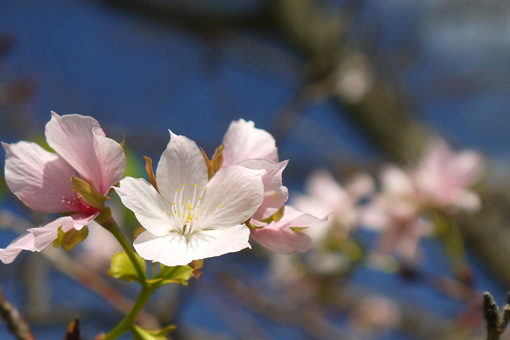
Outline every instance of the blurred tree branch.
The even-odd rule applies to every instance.
[[[24,319],[19,312],[7,299],[4,295],[1,286],[0,289],[0,316],[4,319],[7,324],[9,329],[14,336],[19,340],[35,340],[35,339],[28,324]]]

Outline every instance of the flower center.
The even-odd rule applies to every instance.
[[[202,201],[207,189],[200,187],[196,184],[193,184],[193,194],[188,190],[189,195],[184,194],[186,183],[183,183],[181,188],[177,189],[174,195],[173,201],[171,203],[171,210],[169,214],[173,219],[175,229],[171,230],[185,236],[186,240],[192,235],[199,230],[199,223],[203,216],[208,214],[215,215],[220,206],[217,206],[212,212],[208,202],[203,203]]]
[[[68,198],[63,195],[62,204],[68,208],[78,213],[81,213],[89,216],[94,214],[100,211],[100,209],[94,207],[87,203],[84,198],[80,194],[73,190],[73,198]]]

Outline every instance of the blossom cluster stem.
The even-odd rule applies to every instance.
[[[147,302],[156,288],[144,285],[141,290],[137,299],[132,309],[118,325],[107,334],[105,336],[102,340],[112,340],[116,339],[121,335],[133,328],[136,318]]]
[[[147,277],[145,272],[137,260],[133,249],[126,239],[124,235],[113,218],[112,216],[106,221],[100,224],[111,233],[117,240],[121,246],[128,256],[133,265],[142,281],[141,283],[145,288],[147,285]]]

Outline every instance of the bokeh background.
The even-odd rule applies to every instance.
[[[119,141],[125,137],[131,174],[144,176],[142,154],[157,160],[169,140],[168,130],[190,137],[211,154],[218,145],[232,120],[243,118],[274,134],[281,159],[291,160],[283,178],[292,193],[302,192],[306,177],[316,168],[329,168],[340,181],[359,170],[376,175],[381,165],[390,162],[408,164],[417,160],[429,135],[440,134],[457,148],[473,148],[486,155],[487,174],[479,188],[489,212],[479,214],[462,232],[467,244],[467,259],[473,273],[468,288],[476,292],[491,291],[499,303],[503,303],[510,280],[510,243],[507,196],[510,147],[510,8],[505,0],[383,0],[220,0],[216,1],[146,0],[16,0],[0,1],[0,140],[10,143],[25,139],[43,142],[42,132],[52,110],[60,114],[78,113],[95,117],[109,136]],[[166,287],[148,306],[147,322],[176,323],[175,339],[483,339],[484,323],[480,313],[479,295],[470,300],[452,293],[451,281],[457,280],[444,248],[437,239],[425,240],[425,259],[410,272],[388,273],[361,264],[345,275],[328,279],[323,297],[293,305],[288,284],[278,280],[270,254],[254,244],[254,250],[207,260],[202,280],[183,288]],[[6,296],[26,315],[38,339],[63,339],[66,325],[79,314],[85,340],[113,327],[123,314],[90,288],[94,282],[117,285],[97,271],[91,279],[73,271],[77,261],[93,262],[84,244],[60,261],[57,249],[47,255],[23,254],[13,264],[0,266],[0,283]],[[43,222],[45,217],[29,214],[7,189],[2,178],[0,246],[4,247],[27,226]],[[368,308],[383,316],[390,303],[400,311],[399,321],[387,328],[359,329],[366,313],[359,306],[366,296],[376,296],[381,304]],[[133,300],[137,285],[125,284],[118,286],[123,295]],[[367,231],[357,237],[368,248],[376,237]],[[0,339],[12,339],[4,324],[0,322]],[[126,224],[134,223],[127,214]]]

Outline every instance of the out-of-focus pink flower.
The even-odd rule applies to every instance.
[[[317,243],[320,243],[323,239],[327,237],[332,228],[335,228],[337,233],[343,233],[345,237],[356,224],[358,220],[358,210],[357,203],[362,198],[372,194],[374,190],[374,184],[372,179],[367,175],[361,174],[356,176],[344,187],[339,184],[327,170],[318,170],[311,175],[307,181],[306,186],[306,195],[300,195],[295,198],[293,203],[298,209],[316,216],[326,217],[327,221],[306,231]]]
[[[115,188],[124,205],[135,213],[138,220],[147,231],[140,234],[134,241],[135,250],[145,259],[161,263],[168,266],[185,265],[194,260],[202,259],[239,251],[250,246],[248,242],[250,231],[243,223],[250,218],[261,204],[263,199],[263,187],[262,178],[265,172],[261,170],[254,170],[238,165],[222,166],[208,182],[208,170],[202,154],[198,146],[188,138],[171,133],[171,139],[158,164],[156,173],[157,189],[145,180],[126,177],[120,181],[120,187]]]
[[[365,298],[355,307],[350,315],[350,323],[356,332],[361,334],[374,333],[379,333],[382,331],[387,331],[397,326],[401,319],[401,314],[400,309],[396,303],[389,299],[381,296],[369,296]]]
[[[260,228],[253,229],[251,232],[251,238],[270,250],[282,254],[290,254],[296,252],[305,252],[309,250],[312,241],[308,235],[301,231],[295,231],[291,228],[307,227],[314,226],[324,221],[325,218],[321,219],[311,215],[301,212],[290,206],[285,206],[284,214],[279,221],[271,221],[269,224],[252,220],[252,223]]]
[[[445,208],[461,209],[469,211],[475,211],[479,209],[481,205],[480,199],[478,195],[469,189],[480,177],[483,169],[483,163],[481,155],[471,150],[465,150],[458,152],[452,151],[444,141],[440,139],[432,141],[422,160],[413,173],[416,189],[423,203],[434,207]]]
[[[483,166],[481,156],[473,151],[463,151],[456,153],[451,150],[443,140],[437,139],[432,142],[417,166],[404,170],[394,166],[387,166],[381,173],[381,191],[361,213],[361,219],[363,226],[379,231],[383,233],[379,242],[379,250],[386,253],[394,253],[403,257],[406,261],[415,262],[420,259],[420,251],[419,242],[422,237],[432,234],[433,226],[423,218],[424,211],[429,208],[454,211],[460,209],[471,211],[480,209],[480,200],[477,194],[468,189],[480,177]]]
[[[360,210],[360,223],[365,227],[382,233],[378,243],[379,252],[396,254],[406,261],[413,263],[417,262],[420,257],[419,239],[423,236],[429,234],[431,229],[429,224],[424,221],[420,216],[421,202],[415,188],[412,178],[409,173],[395,166],[388,166],[381,171],[381,192],[373,198],[369,205]]]
[[[223,140],[223,167],[238,165],[257,170],[266,170],[263,177],[264,193],[264,200],[252,217],[250,223],[258,228],[251,230],[251,238],[270,250],[285,254],[296,252],[303,252],[309,249],[310,243],[310,237],[302,233],[294,231],[293,227],[305,228],[319,223],[321,220],[307,214],[302,213],[289,206],[285,208],[284,214],[281,220],[266,222],[281,210],[288,199],[288,189],[282,184],[282,173],[289,161],[279,161],[275,140],[268,132],[255,128],[254,122],[241,120],[232,122]]]
[[[15,240],[6,249],[0,249],[0,260],[4,263],[11,263],[22,250],[40,251],[57,238],[59,226],[64,233],[74,228],[79,230],[99,215],[100,209],[90,206],[73,188],[71,178],[78,175],[102,195],[106,195],[111,187],[119,181],[125,172],[126,161],[122,147],[116,142],[106,136],[96,120],[91,117],[73,114],[62,116],[52,113],[52,119],[46,124],[45,133],[47,142],[58,154],[51,153],[34,143],[24,141],[12,144],[2,143],[6,153],[5,176],[8,187],[26,205],[34,210],[46,213],[60,213],[67,214],[41,227],[31,228],[26,233]]]

